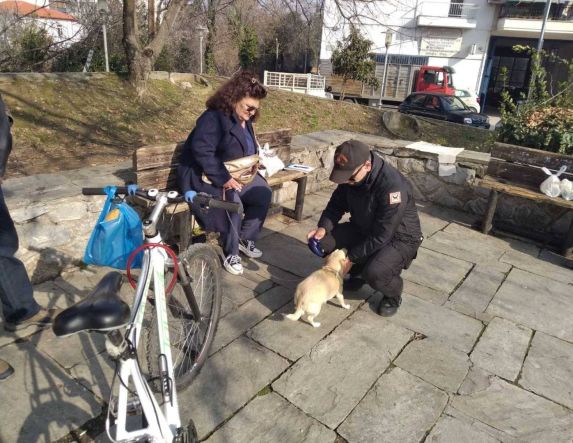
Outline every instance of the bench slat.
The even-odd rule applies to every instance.
[[[488,165],[487,174],[488,176],[498,178],[502,180],[506,180],[514,184],[520,184],[539,189],[539,185],[548,177],[542,170],[540,167],[524,165],[520,164],[507,162],[496,158],[491,158]],[[573,174],[569,173],[567,171],[560,176],[560,179],[566,178],[573,181]]]
[[[536,191],[532,189],[528,189],[521,186],[516,186],[509,183],[502,183],[491,177],[486,177],[482,179],[476,179],[476,184],[481,187],[497,191],[514,196],[526,198],[541,203],[546,203],[568,208],[573,209],[573,201],[568,201],[560,197],[549,197],[539,191]]]
[[[173,164],[178,164],[178,160],[184,144],[184,142],[180,142],[165,145],[147,146],[142,147],[135,150],[133,156],[133,168],[135,172],[156,168],[161,168]]]
[[[539,167],[547,167],[548,169],[557,171],[563,165],[567,165],[567,172],[573,173],[573,156],[566,155],[508,144],[496,142],[492,148],[491,157],[501,159],[510,162],[519,163]]]
[[[270,147],[273,148],[279,145],[290,145],[292,137],[291,134],[291,128],[282,128],[275,131],[264,132],[256,134],[257,139],[260,144],[269,143]]]

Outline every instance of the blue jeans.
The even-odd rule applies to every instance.
[[[14,256],[18,248],[18,236],[13,221],[7,208],[1,186],[0,187],[0,301],[2,305],[5,322],[16,323],[33,316],[39,311],[40,307],[33,298],[33,288],[23,263]]]

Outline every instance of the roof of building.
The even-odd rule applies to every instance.
[[[77,19],[71,15],[63,12],[45,7],[41,7],[24,1],[16,0],[10,0],[6,1],[0,2],[0,10],[16,12],[15,13],[20,16],[28,15],[37,18],[55,20],[60,20],[77,21]]]

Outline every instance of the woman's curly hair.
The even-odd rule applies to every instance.
[[[233,115],[235,104],[246,97],[251,97],[260,100],[265,98],[267,94],[267,90],[258,80],[253,72],[247,71],[241,71],[235,75],[223,85],[207,100],[206,105],[207,108],[221,111],[228,115]],[[257,110],[250,120],[256,120],[259,114],[259,110]]]

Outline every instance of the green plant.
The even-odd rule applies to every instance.
[[[18,70],[25,71],[37,71],[42,69],[50,57],[50,49],[53,44],[53,40],[46,30],[38,27],[32,23],[20,31],[16,38],[14,44],[16,52],[14,56],[15,64]]]
[[[502,124],[498,136],[499,141],[565,154],[573,154],[573,110],[571,106],[573,99],[572,83],[573,77],[573,62],[559,58],[544,51],[538,52],[531,48],[522,46],[515,46],[514,51],[528,51],[531,55],[531,71],[532,79],[528,96],[522,95],[517,103],[511,96],[506,88],[502,91],[500,111]],[[560,83],[557,87],[557,91],[553,96],[549,92],[546,70],[543,65],[547,61],[567,64],[569,76],[569,81]],[[507,69],[502,69],[501,73],[503,82],[507,85]]]
[[[242,28],[241,36],[239,44],[239,56],[240,64],[242,68],[250,68],[254,65],[258,55],[258,39],[254,29],[248,26]]]
[[[351,79],[361,81],[375,88],[379,88],[379,82],[375,75],[375,69],[376,63],[372,54],[370,53],[372,42],[362,36],[356,27],[351,26],[349,35],[343,38],[343,41],[338,41],[336,49],[332,53],[331,60],[334,74],[342,77],[342,85],[341,100],[344,100],[344,90],[347,81]]]

